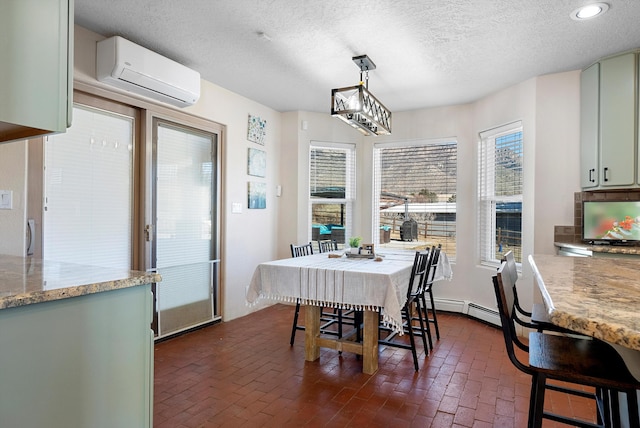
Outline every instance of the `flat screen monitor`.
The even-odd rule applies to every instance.
[[[640,201],[585,201],[583,204],[583,240],[595,243],[630,243],[628,244],[640,243]]]

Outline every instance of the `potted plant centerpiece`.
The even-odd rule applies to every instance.
[[[349,239],[350,253],[353,254],[359,254],[360,247],[361,237],[350,237]]]

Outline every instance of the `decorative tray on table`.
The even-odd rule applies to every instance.
[[[374,248],[374,244],[363,244],[359,249],[357,253],[351,253],[351,249],[344,252],[348,258],[373,259],[376,257]]]
[[[375,254],[358,254],[347,252],[345,254],[347,258],[351,258],[368,259],[373,259],[376,257]]]

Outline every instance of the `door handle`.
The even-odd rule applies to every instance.
[[[144,231],[145,235],[145,239],[148,243],[149,242],[153,240],[153,225],[149,224],[147,226],[146,224]]]
[[[28,219],[27,224],[27,229],[26,233],[27,237],[27,249],[26,253],[28,256],[34,254],[35,240],[35,220],[33,219]]]

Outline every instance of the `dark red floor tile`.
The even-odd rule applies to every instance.
[[[154,427],[159,428],[259,427],[362,427],[371,428],[395,426],[426,427],[457,427],[526,426],[531,378],[516,370],[508,360],[500,330],[457,314],[439,313],[441,337],[428,357],[419,347],[420,372],[415,372],[410,351],[381,346],[379,370],[373,376],[362,374],[362,361],[352,354],[323,349],[319,361],[304,362],[304,334],[298,331],[294,347],[288,343],[293,307],[285,305],[274,305],[251,315],[191,332],[155,345],[154,410]],[[568,399],[561,395],[549,394],[546,406],[590,418],[594,413],[594,405],[585,399]]]

